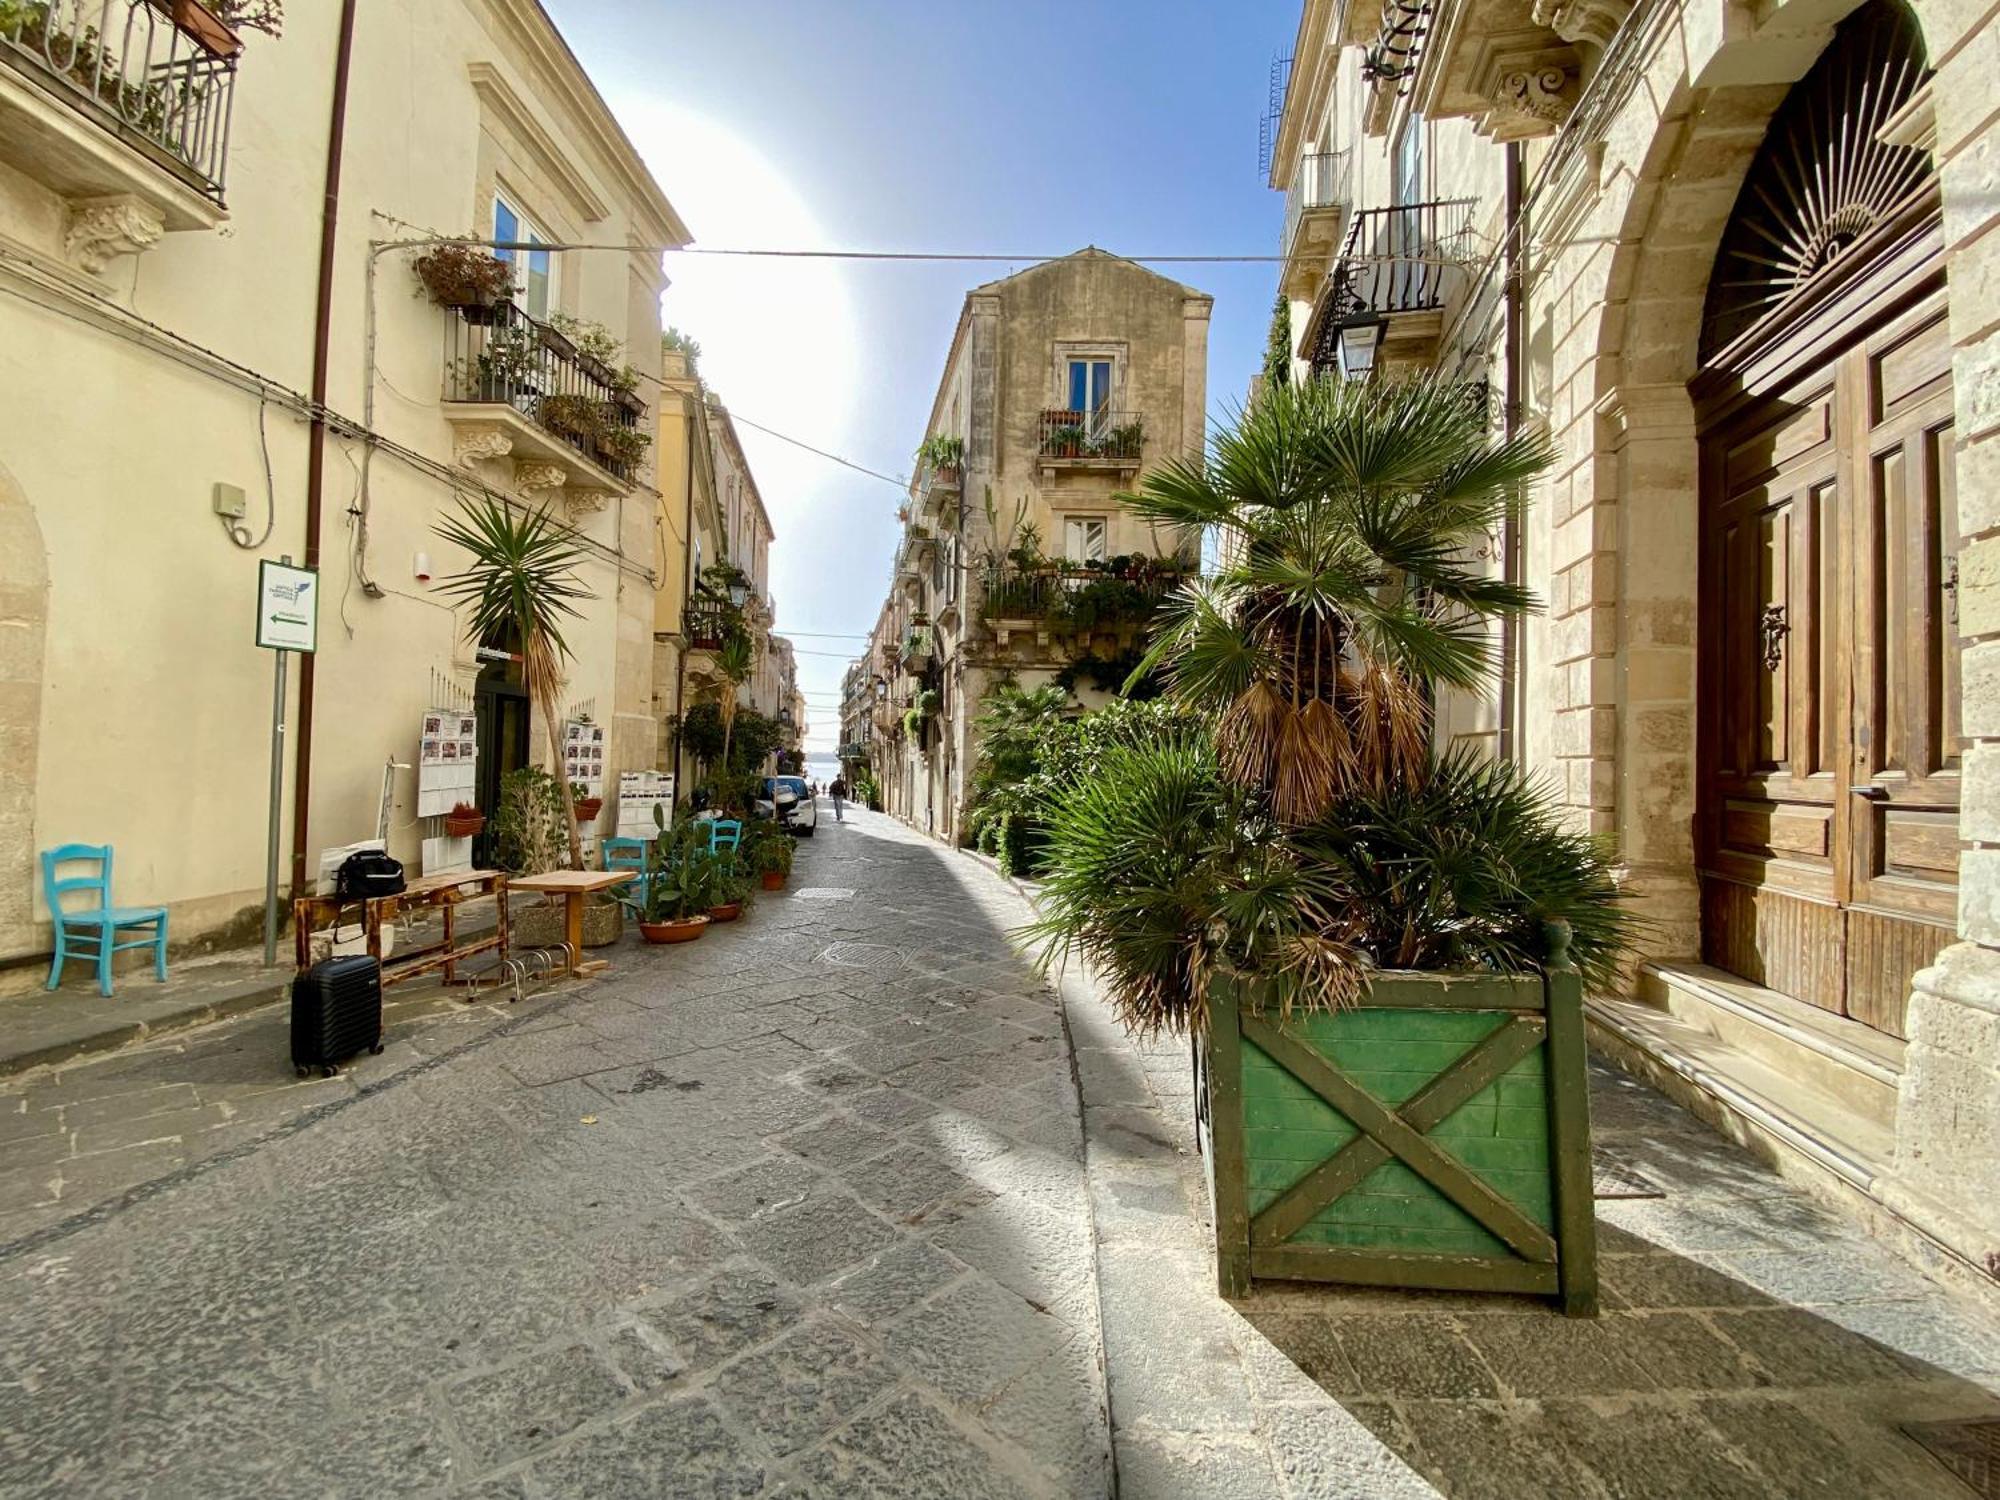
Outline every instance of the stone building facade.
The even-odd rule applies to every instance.
[[[26,983],[51,943],[35,852],[71,841],[116,847],[116,901],[169,907],[175,941],[254,935],[263,893],[274,668],[252,639],[259,562],[287,556],[319,570],[318,646],[309,693],[302,661],[292,665],[281,840],[310,882],[321,851],[375,835],[388,781],[389,847],[416,869],[439,821],[417,815],[414,763],[427,707],[479,705],[481,775],[547,752],[503,643],[467,643],[461,615],[434,586],[464,562],[432,529],[468,489],[547,511],[584,555],[565,704],[609,729],[608,770],[651,765],[656,741],[650,651],[656,552],[649,462],[608,460],[535,416],[539,398],[555,390],[609,402],[615,386],[552,332],[558,314],[600,324],[638,374],[636,426],[655,430],[664,248],[686,244],[689,232],[535,0],[455,0],[355,8],[345,110],[335,110],[342,5],[291,5],[281,35],[230,32],[202,5],[63,0],[0,18],[0,504],[0,962]],[[421,293],[411,265],[435,232],[511,246],[513,313],[442,307]],[[338,132],[338,222],[323,248],[321,204]]]
[[[1547,610],[1499,643],[1505,671],[1493,695],[1443,707],[1442,732],[1476,738],[1542,772],[1575,823],[1614,841],[1626,887],[1649,925],[1629,991],[1592,1002],[1597,1044],[1942,1265],[2000,1276],[2000,391],[1999,23],[1984,0],[1307,0],[1272,134],[1271,185],[1289,191],[1282,273],[1297,377],[1425,370],[1484,389],[1494,424],[1544,424],[1561,457],[1516,526],[1490,539],[1488,556],[1540,592]]]
[[[1120,659],[1136,643],[1137,622],[1084,619],[1062,602],[1100,578],[1116,577],[1157,593],[1176,567],[1193,565],[1199,541],[1151,526],[1118,501],[1153,463],[1200,450],[1204,443],[1209,296],[1093,247],[968,292],[934,399],[925,439],[955,439],[963,448],[957,463],[920,462],[909,495],[891,590],[870,644],[875,661],[874,764],[888,810],[947,841],[962,835],[978,705],[1003,678],[1037,686],[1072,668],[1072,690],[1085,705],[1103,701]],[[910,707],[934,707],[915,735],[905,729]]]

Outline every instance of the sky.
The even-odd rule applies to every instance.
[[[1070,0],[995,4],[966,0],[543,0],[701,247],[924,251],[1022,256],[989,264],[747,260],[670,256],[663,317],[701,343],[701,373],[731,409],[776,531],[770,569],[780,631],[795,640],[814,752],[835,744],[840,680],[885,597],[898,534],[899,487],[826,461],[744,424],[751,421],[892,476],[908,475],[966,290],[1086,243],[1128,254],[1275,254],[1284,201],[1258,174],[1258,133],[1273,57],[1289,52],[1300,0]],[[1241,398],[1261,358],[1277,272],[1268,264],[1159,266],[1160,271],[1214,295],[1208,386],[1211,419]]]

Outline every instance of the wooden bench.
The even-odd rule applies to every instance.
[[[382,963],[384,987],[441,968],[445,984],[469,982],[455,973],[458,963],[490,950],[505,958],[508,945],[507,901],[508,875],[499,870],[473,870],[422,876],[407,882],[404,891],[391,896],[355,899],[315,894],[296,897],[293,903],[297,970],[303,974],[311,965],[311,939],[323,923],[338,924],[343,913],[360,906],[366,951]],[[405,910],[439,909],[442,914],[443,940],[400,952],[384,962],[381,949],[382,927]],[[496,902],[497,926],[478,940],[460,944],[456,929],[456,910],[462,903],[491,897]]]

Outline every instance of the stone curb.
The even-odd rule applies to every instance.
[[[206,998],[143,1020],[110,1022],[97,1030],[13,1052],[0,1052],[0,1079],[84,1056],[114,1050],[126,1045],[228,1019],[284,1000],[288,992],[288,980],[260,977],[231,993]],[[12,1002],[0,1001],[0,1008]]]

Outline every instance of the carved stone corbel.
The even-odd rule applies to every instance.
[[[1574,106],[1578,83],[1573,50],[1567,47],[1555,52],[1501,59],[1488,73],[1482,92],[1491,106],[1478,120],[1477,129],[1498,141],[1509,141],[1550,134],[1560,128]]]
[[[1631,9],[1632,0],[1534,0],[1532,16],[1537,23],[1548,27],[1567,42],[1591,45],[1601,50],[1607,47]]]
[[[483,460],[503,458],[512,452],[512,440],[506,433],[496,428],[458,428],[453,433],[453,459],[457,466],[471,469]]]
[[[559,490],[566,484],[567,471],[559,464],[527,460],[516,460],[513,467],[514,488],[527,498],[534,499],[538,492]]]
[[[64,237],[64,252],[71,262],[87,273],[98,274],[116,257],[143,252],[160,239],[166,229],[162,214],[135,196],[121,195],[103,198],[75,200],[69,204]]]
[[[605,491],[589,489],[565,489],[563,497],[569,518],[573,524],[579,524],[591,516],[603,511],[608,503],[608,495]]]

